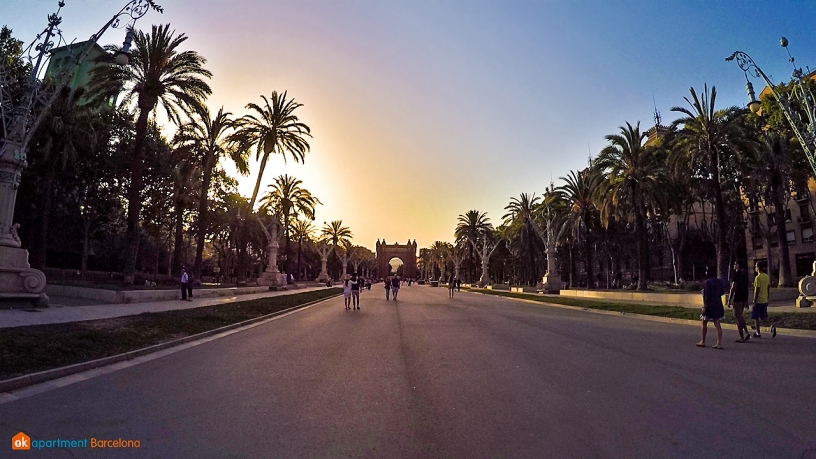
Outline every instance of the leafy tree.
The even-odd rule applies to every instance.
[[[531,285],[536,285],[539,275],[536,259],[536,253],[540,247],[537,236],[532,226],[532,219],[537,215],[540,202],[540,197],[536,197],[534,192],[531,196],[526,193],[522,193],[518,198],[511,198],[510,203],[504,208],[507,212],[502,218],[505,224],[508,228],[507,237],[511,240],[525,248],[523,251],[527,256],[526,275],[526,282]]]
[[[302,187],[302,181],[284,174],[275,178],[273,184],[269,185],[270,191],[263,197],[261,202],[264,207],[269,207],[280,213],[283,219],[283,225],[285,241],[286,269],[287,273],[291,272],[290,241],[291,221],[294,216],[296,220],[300,214],[306,218],[313,221],[315,217],[315,206],[322,203],[306,189]]]
[[[205,238],[209,225],[208,197],[211,191],[212,176],[216,167],[221,160],[227,158],[231,160],[240,174],[246,175],[249,171],[245,156],[241,155],[235,144],[227,140],[228,132],[234,127],[235,123],[230,117],[231,113],[224,111],[223,106],[213,118],[207,108],[203,107],[189,122],[181,125],[174,139],[175,144],[192,148],[199,156],[202,172],[202,184],[198,199],[198,216],[196,240],[196,254],[193,272],[196,277],[201,276],[203,253],[205,245]]]
[[[471,210],[464,214],[460,214],[458,218],[458,222],[454,232],[456,244],[461,247],[465,245],[468,249],[467,253],[468,271],[468,282],[472,282],[475,276],[476,262],[476,258],[473,247],[468,241],[478,239],[480,232],[485,231],[492,231],[493,227],[486,212],[481,212],[477,210]]]
[[[301,272],[302,248],[304,242],[310,242],[314,241],[314,236],[316,229],[310,220],[297,219],[292,225],[292,234],[298,242],[296,274],[296,279],[301,279]]]
[[[700,97],[694,89],[690,87],[690,97],[683,97],[689,107],[675,107],[671,110],[683,115],[672,123],[671,128],[678,130],[672,154],[689,163],[691,169],[704,178],[713,196],[715,219],[715,249],[717,257],[717,277],[725,278],[728,271],[727,229],[725,201],[721,179],[723,172],[721,165],[728,156],[739,155],[743,152],[751,150],[750,135],[740,120],[745,111],[735,107],[719,110],[715,110],[716,94],[715,86],[709,91],[705,84],[703,93]]]
[[[559,178],[565,182],[562,186],[556,188],[555,191],[566,206],[566,211],[563,218],[561,233],[569,231],[573,240],[583,242],[585,268],[587,276],[587,288],[594,288],[594,265],[592,255],[592,230],[598,226],[598,210],[595,204],[603,178],[601,174],[595,169],[589,168],[579,172],[572,171],[565,177]],[[571,284],[577,285],[577,278],[571,277]]]
[[[657,155],[657,149],[646,145],[647,133],[640,131],[640,122],[633,127],[628,121],[625,127],[620,126],[620,134],[606,136],[609,145],[602,150],[593,165],[607,176],[605,197],[611,206],[624,206],[634,214],[638,264],[638,290],[646,290],[649,274],[649,267],[647,222],[648,214],[658,190],[658,175],[661,164]]]
[[[128,66],[105,64],[95,67],[91,73],[90,91],[96,101],[104,101],[120,96],[124,106],[129,106],[135,101],[139,114],[136,121],[134,141],[130,164],[131,179],[127,197],[128,203],[128,244],[127,262],[124,270],[126,283],[132,283],[138,251],[141,195],[143,186],[144,152],[150,114],[159,105],[163,108],[169,119],[177,124],[181,124],[181,113],[189,114],[202,108],[204,100],[211,94],[211,89],[204,79],[212,76],[211,72],[205,69],[206,60],[194,51],[179,51],[179,46],[189,38],[182,33],[178,35],[167,26],[152,26],[150,34],[135,30],[134,47]]]
[[[80,151],[85,155],[89,155],[91,150],[96,148],[96,137],[94,133],[94,114],[88,106],[79,105],[79,101],[85,92],[81,89],[75,91],[65,87],[56,98],[40,124],[32,139],[30,160],[32,164],[32,173],[39,175],[40,185],[36,191],[38,198],[38,215],[34,239],[31,248],[31,265],[38,269],[44,269],[46,265],[46,255],[49,221],[58,173],[65,173],[70,164],[75,161]]]

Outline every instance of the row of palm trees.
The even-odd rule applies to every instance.
[[[153,264],[157,273],[163,246],[170,257],[168,272],[178,272],[182,264],[190,260],[196,277],[217,258],[227,265],[222,271],[235,272],[240,283],[262,263],[268,244],[256,221],[268,226],[277,217],[283,230],[284,250],[281,258],[282,270],[303,275],[302,263],[314,265],[316,243],[327,239],[336,252],[346,250],[368,256],[351,244],[352,232],[338,220],[325,225],[319,233],[313,224],[320,201],[298,179],[287,174],[276,176],[263,194],[266,166],[272,154],[303,163],[310,148],[311,129],[296,114],[301,105],[282,91],[245,106],[248,113],[239,117],[221,107],[215,114],[205,104],[212,91],[207,81],[212,77],[205,58],[194,51],[181,49],[188,37],[166,25],[153,25],[149,31],[135,31],[131,60],[125,67],[102,62],[93,67],[88,86],[69,90],[53,106],[32,142],[31,164],[23,184],[32,188],[17,201],[22,219],[31,214],[39,220],[31,238],[32,260],[38,269],[46,267],[46,248],[54,239],[47,237],[51,209],[61,217],[81,215],[86,226],[82,265],[84,271],[95,240],[111,234],[123,234],[123,245],[111,240],[109,260],[123,259],[107,269],[124,270],[126,282],[133,282],[137,270]],[[230,161],[241,175],[249,174],[249,161],[252,156],[260,167],[252,194],[248,199],[237,193],[237,181],[226,174],[222,166]],[[156,112],[163,111],[177,129],[170,139],[161,134],[156,122]],[[20,44],[4,29],[2,50]],[[16,58],[16,53],[9,53],[5,60]]]
[[[711,243],[719,277],[727,277],[730,261],[747,258],[746,233],[778,242],[780,262],[779,285],[792,285],[784,214],[792,191],[807,192],[807,176],[800,150],[789,127],[782,122],[772,99],[764,98],[760,117],[738,107],[716,108],[716,88],[705,85],[701,94],[692,87],[684,105],[671,109],[680,116],[668,126],[658,125],[645,132],[639,125],[626,122],[617,133],[605,136],[607,144],[585,169],[570,171],[560,179],[561,186],[549,186],[541,197],[526,192],[510,199],[500,225],[494,229],[486,212],[475,210],[459,215],[452,245],[446,248],[462,254],[465,279],[476,280],[480,261],[473,243],[488,237],[502,241],[490,267],[502,279],[534,285],[540,280],[546,256],[545,243],[549,230],[557,240],[561,268],[574,285],[579,281],[590,288],[595,287],[595,267],[606,265],[607,270],[620,270],[624,259],[632,260],[638,289],[647,289],[655,244],[669,246],[677,283],[686,275],[685,261],[688,238],[692,236]],[[711,214],[695,229],[686,225],[693,207]],[[439,259],[445,245],[440,241],[426,251],[430,260]],[[770,223],[754,217],[758,209],[764,209]]]
[[[134,39],[135,46],[129,66],[102,64],[93,69],[89,91],[98,105],[117,97],[121,108],[137,111],[130,167],[130,181],[127,197],[127,223],[128,255],[124,270],[126,276],[132,276],[136,267],[141,219],[145,141],[148,136],[148,121],[157,108],[162,108],[170,121],[179,126],[171,144],[174,149],[188,149],[196,159],[201,182],[198,194],[196,231],[196,252],[193,272],[200,275],[207,232],[210,222],[208,204],[214,171],[222,160],[230,160],[241,174],[249,173],[248,158],[254,149],[255,161],[260,161],[260,168],[253,193],[246,208],[251,213],[254,208],[269,157],[276,153],[302,163],[309,148],[310,128],[294,113],[302,105],[287,97],[287,93],[272,92],[271,97],[262,96],[262,104],[250,103],[245,108],[251,112],[237,119],[222,108],[213,116],[205,105],[206,99],[212,92],[206,80],[213,76],[205,67],[206,60],[194,51],[183,51],[179,48],[188,38],[182,33],[178,34],[167,25],[152,26],[151,32],[136,31]],[[289,255],[290,223],[293,209],[307,218],[314,218],[315,206],[321,202],[303,188],[300,181],[284,175],[277,178],[264,202],[283,214],[286,242],[286,254]],[[236,227],[239,264],[246,264],[248,236],[246,224]],[[243,281],[245,270],[239,270],[239,282]],[[245,222],[252,219],[252,215],[243,215]]]

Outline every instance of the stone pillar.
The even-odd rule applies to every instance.
[[[318,248],[321,258],[321,271],[317,278],[317,282],[325,282],[329,281],[329,277],[327,271],[327,264],[328,256],[330,252],[328,246],[323,245]]]
[[[14,209],[22,171],[27,165],[24,158],[20,156],[20,150],[10,143],[6,143],[1,151],[0,162],[0,298],[13,299],[30,299],[39,307],[46,307],[48,303],[48,298],[44,291],[46,284],[45,274],[36,269],[31,268],[28,262],[28,251],[21,248],[21,242],[17,234],[18,224],[13,223]]]
[[[257,281],[259,285],[266,285],[272,287],[283,287],[287,285],[286,275],[279,272],[277,265],[277,254],[279,247],[279,242],[275,239],[273,239],[268,246],[268,265],[265,271],[261,275]]]
[[[557,271],[556,255],[557,253],[551,231],[548,238],[546,251],[547,257],[547,272],[542,280],[543,290],[548,293],[558,293],[563,288],[563,284]]]

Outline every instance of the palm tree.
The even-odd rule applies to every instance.
[[[492,231],[493,227],[486,212],[481,212],[477,210],[471,210],[466,213],[458,216],[458,222],[454,232],[456,243],[459,246],[466,245],[468,248],[468,259],[469,263],[468,270],[468,281],[471,282],[474,275],[473,269],[475,269],[475,256],[473,247],[468,241],[478,239],[480,232],[485,231]]]
[[[339,245],[345,246],[350,245],[353,235],[350,229],[342,225],[342,220],[335,220],[328,224],[324,222],[324,226],[321,231],[321,239],[331,243],[336,256],[336,251]]]
[[[286,100],[287,92],[279,94],[273,90],[270,100],[261,95],[264,102],[263,107],[253,103],[246,104],[246,108],[256,113],[245,115],[237,121],[237,131],[229,138],[238,144],[238,148],[244,153],[248,153],[254,145],[256,150],[255,159],[261,161],[259,173],[250,203],[254,207],[261,183],[266,164],[271,154],[281,154],[286,162],[287,153],[297,162],[304,161],[306,152],[311,148],[305,137],[311,137],[310,128],[299,120],[293,112],[303,104],[296,103],[294,99]]]
[[[301,263],[302,245],[304,241],[307,242],[314,240],[314,233],[316,229],[310,220],[305,220],[297,219],[292,225],[292,234],[298,240],[297,263],[296,269],[297,275],[297,279],[300,279],[301,269]]]
[[[170,25],[160,26],[153,25],[150,34],[135,30],[134,39],[135,45],[127,67],[110,64],[97,66],[92,71],[92,79],[89,90],[95,100],[99,102],[122,96],[122,104],[128,106],[135,100],[139,114],[136,121],[134,141],[130,167],[131,177],[127,198],[128,202],[127,223],[128,249],[125,271],[125,283],[132,283],[138,248],[144,161],[143,156],[148,129],[149,114],[160,104],[171,121],[181,125],[181,113],[191,113],[202,108],[204,100],[211,94],[211,87],[201,78],[211,78],[212,74],[203,67],[207,60],[194,51],[178,51],[179,46],[189,38],[182,33],[177,35],[169,29]]]
[[[282,215],[285,240],[286,272],[291,272],[290,253],[290,224],[291,218],[301,215],[310,220],[315,220],[315,206],[322,203],[306,189],[302,187],[302,181],[285,174],[275,178],[273,184],[269,185],[270,190],[262,199],[262,206],[271,208]]]
[[[223,106],[218,112],[215,117],[211,117],[209,110],[204,106],[197,116],[181,126],[174,139],[174,144],[192,147],[200,156],[200,160],[203,171],[202,186],[198,199],[198,219],[196,241],[196,255],[193,273],[196,277],[200,277],[206,233],[209,226],[208,196],[210,192],[213,171],[222,158],[229,158],[235,165],[239,173],[246,175],[249,171],[245,157],[241,155],[235,145],[226,140],[228,131],[234,127],[234,120],[230,119],[231,113],[224,111]]]
[[[671,128],[683,127],[677,131],[677,135],[672,153],[678,159],[692,164],[691,169],[703,171],[702,175],[706,179],[713,194],[716,220],[715,231],[715,247],[717,259],[717,277],[724,278],[727,274],[728,265],[727,236],[723,191],[721,180],[722,171],[721,164],[724,158],[730,155],[739,155],[744,151],[750,151],[751,147],[743,125],[739,121],[745,111],[735,107],[715,111],[716,90],[713,86],[709,92],[706,84],[701,98],[694,89],[690,88],[691,99],[684,97],[690,108],[680,107],[673,107],[672,111],[681,113],[683,116],[672,123]]]
[[[174,210],[175,239],[172,261],[172,273],[179,273],[183,263],[184,253],[183,231],[185,210],[192,209],[194,190],[197,184],[195,178],[200,175],[197,161],[193,158],[190,150],[186,148],[179,148],[174,153],[174,166],[170,177],[173,187],[173,197],[172,201]]]
[[[333,260],[339,262],[338,247],[343,246],[347,246],[351,244],[352,233],[348,227],[343,226],[342,220],[336,220],[328,224],[324,221],[324,226],[321,231],[320,240],[332,246],[332,250]]]
[[[608,135],[604,138],[610,143],[600,153],[594,164],[595,168],[607,176],[605,195],[608,203],[613,207],[625,206],[630,208],[635,217],[635,228],[638,262],[638,290],[646,290],[649,275],[648,236],[646,225],[648,206],[657,192],[657,177],[660,166],[658,162],[657,149],[646,145],[647,133],[641,132],[639,121],[634,127],[626,121],[626,126],[620,126],[620,134]]]
[[[565,177],[559,178],[565,182],[562,186],[556,188],[555,192],[559,194],[567,209],[563,217],[564,221],[561,231],[570,230],[573,239],[576,243],[581,240],[584,244],[585,268],[587,276],[587,288],[594,288],[594,274],[591,231],[596,224],[598,212],[594,202],[603,176],[590,168],[579,172],[572,171]],[[571,277],[570,282],[573,285],[578,285],[577,280]]]
[[[532,285],[537,284],[538,272],[535,257],[536,236],[532,227],[532,220],[538,212],[538,207],[540,204],[540,197],[522,192],[519,198],[511,198],[510,203],[504,208],[507,212],[502,218],[508,227],[507,235],[513,239],[518,238],[522,246],[526,245],[526,250],[528,262],[526,271],[528,276],[527,282]]]
[[[801,154],[793,154],[798,148],[782,135],[774,130],[769,130],[762,134],[761,143],[755,153],[748,162],[748,167],[754,187],[759,190],[764,202],[769,203],[773,206],[774,221],[776,226],[777,241],[779,246],[779,258],[780,265],[778,283],[779,287],[793,287],[794,281],[791,270],[790,255],[787,238],[787,229],[785,215],[791,188],[805,189],[807,179],[800,171],[806,171],[807,167]]]

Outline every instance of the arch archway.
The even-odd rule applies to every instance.
[[[416,278],[417,274],[416,259],[417,244],[415,240],[404,245],[398,244],[385,244],[387,242],[378,240],[376,244],[377,264],[377,275],[380,277],[387,277],[391,270],[390,261],[395,258],[399,259],[403,262],[402,269],[404,278]]]

